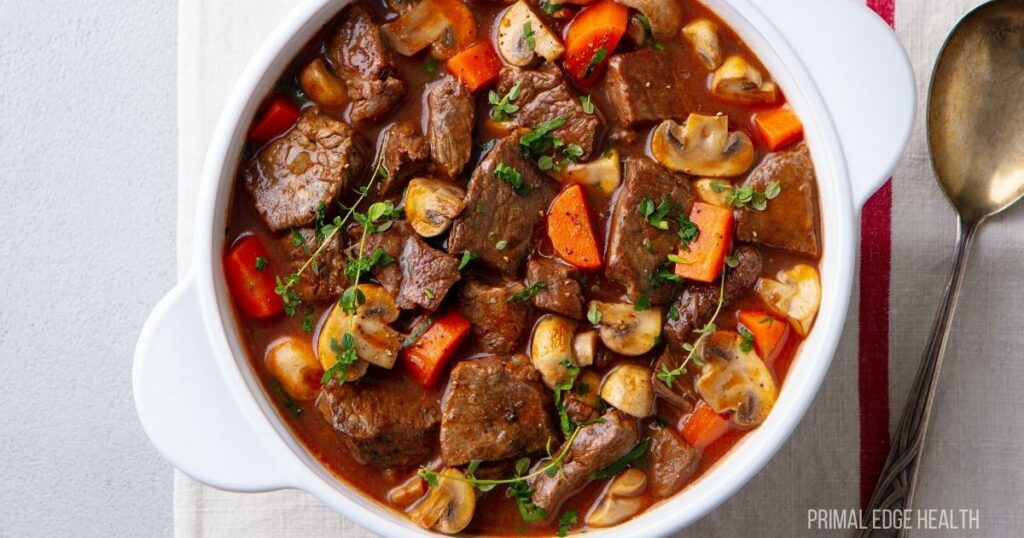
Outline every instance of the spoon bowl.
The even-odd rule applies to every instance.
[[[934,169],[941,187],[964,221],[975,222],[1005,209],[1024,196],[1024,100],[1020,97],[1024,84],[1024,0],[997,0],[980,6],[958,24],[944,46],[933,75],[927,116],[929,141]]]

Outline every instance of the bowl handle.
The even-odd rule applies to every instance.
[[[800,57],[814,80],[830,111],[843,147],[851,179],[853,199],[857,209],[890,177],[909,141],[916,112],[916,86],[912,64],[905,50],[890,27],[861,1],[837,0],[752,0],[774,24]]]
[[[135,350],[133,370],[133,389],[136,408],[145,431],[159,452],[185,474],[208,485],[232,491],[266,491],[288,487],[287,475],[230,394],[216,363],[216,359],[207,339],[194,279],[188,276],[162,299],[145,322]]]

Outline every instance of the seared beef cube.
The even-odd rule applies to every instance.
[[[531,479],[529,485],[533,491],[532,500],[535,504],[549,513],[553,513],[563,501],[586,484],[593,473],[609,466],[633,448],[638,440],[636,420],[613,408],[602,416],[604,420],[581,427],[564,461],[563,472],[550,476],[546,473],[542,473]]]
[[[462,288],[458,301],[458,310],[471,322],[474,338],[481,350],[488,353],[507,354],[516,350],[527,328],[528,312],[524,306],[510,302],[509,297],[523,290],[522,283],[510,282],[502,285],[492,286],[479,281],[469,280]]]
[[[610,223],[610,232],[606,254],[605,276],[626,285],[628,296],[635,301],[641,295],[646,295],[655,305],[670,301],[670,285],[652,285],[652,279],[659,267],[667,261],[667,255],[676,253],[680,244],[678,215],[689,215],[694,197],[689,181],[685,176],[671,172],[646,157],[628,159],[624,168],[624,183],[614,203]],[[638,208],[645,199],[649,199],[656,206],[667,200],[673,207],[665,220],[669,225],[668,230],[661,230],[649,223],[646,217],[639,212]]]
[[[451,178],[457,177],[470,159],[473,142],[472,138],[475,114],[475,108],[472,95],[460,81],[451,78],[447,78],[431,86],[428,96],[428,106],[429,110],[428,131],[431,157],[440,170]]]
[[[439,402],[413,384],[384,382],[365,379],[340,385],[334,380],[322,389],[316,405],[324,418],[339,434],[341,440],[359,463],[377,468],[386,468],[418,464],[429,458],[435,449],[440,422]]]
[[[561,70],[553,65],[547,64],[537,69],[527,70],[511,67],[504,67],[501,72],[498,90],[502,96],[507,95],[515,85],[519,84],[519,96],[514,103],[520,109],[511,117],[522,127],[534,128],[543,123],[560,118],[566,120],[566,124],[552,133],[562,140],[566,146],[573,144],[579,145],[583,150],[582,160],[588,160],[597,146],[601,122],[600,118],[595,114],[587,114],[576,97],[572,94]]]
[[[346,259],[344,254],[340,235],[335,235],[330,244],[325,247],[314,264],[305,270],[294,288],[304,302],[315,302],[336,300],[348,285],[349,280],[345,273]],[[284,237],[280,243],[288,258],[287,274],[297,272],[312,256],[319,246],[313,228],[302,228]]]
[[[532,300],[535,307],[576,319],[583,319],[585,314],[584,300],[579,280],[579,272],[572,267],[547,258],[535,258],[528,261],[527,280],[530,285],[541,283],[545,285]]]
[[[718,281],[710,283],[691,283],[687,285],[675,303],[679,315],[677,320],[670,320],[666,323],[664,332],[670,346],[678,347],[692,338],[695,330],[707,323],[716,310],[720,294],[723,295],[723,306],[730,305],[745,295],[755,284],[762,268],[762,258],[754,247],[741,246],[732,253],[738,262],[735,268],[728,269],[725,279],[724,290]]]
[[[697,451],[666,427],[653,424],[649,427],[648,434],[651,440],[648,458],[649,463],[647,473],[652,492],[656,497],[663,498],[675,493],[692,474],[696,469],[696,464],[698,460]]]
[[[386,174],[381,181],[378,192],[385,197],[398,193],[403,189],[409,179],[425,171],[430,163],[430,151],[427,139],[417,133],[417,129],[413,124],[406,122],[397,122],[387,127],[382,135],[381,164]]]
[[[691,410],[697,397],[690,376],[679,376],[670,387],[656,377],[664,369],[671,371],[679,367],[688,353],[682,350],[682,345],[696,337],[694,331],[703,327],[710,320],[717,308],[720,292],[723,299],[723,306],[730,305],[748,293],[756,283],[762,267],[762,259],[757,250],[748,246],[741,246],[733,252],[739,264],[734,268],[727,270],[723,291],[720,282],[688,284],[674,304],[679,319],[666,321],[663,332],[668,345],[657,361],[652,376],[655,391],[667,401],[683,410]]]
[[[617,122],[627,127],[646,122],[655,122],[667,119],[685,119],[695,108],[692,95],[687,92],[681,78],[677,54],[668,50],[659,52],[649,48],[633,52],[614,55],[610,60],[604,82],[613,113],[617,115]]]
[[[284,135],[263,148],[256,157],[248,163],[243,173],[245,187],[252,197],[257,210],[270,229],[277,231],[311,224],[315,219],[317,206],[331,206],[338,196],[362,177],[367,166],[369,150],[365,141],[348,125],[322,114],[315,108],[308,108],[302,112],[295,126]]]
[[[598,418],[599,412],[575,392],[570,392],[565,395],[563,403],[567,415],[574,423],[585,423]],[[595,386],[593,390],[598,390]]]
[[[550,393],[525,356],[520,355],[510,358],[491,358],[463,361],[454,367],[443,399],[440,435],[442,458],[447,466],[457,466],[466,464],[473,460],[493,461],[519,457],[544,450],[549,440],[556,435],[554,422],[549,411],[552,407]]]
[[[547,209],[558,190],[554,181],[538,171],[533,164],[522,156],[518,137],[510,136],[499,141],[475,170],[469,184],[463,214],[454,222],[449,240],[449,252],[458,255],[471,250],[487,265],[509,276],[516,277],[529,253],[534,228],[541,223]],[[522,186],[518,189],[497,176],[496,170],[500,164],[521,174]]]
[[[419,307],[433,312],[440,307],[450,288],[461,276],[458,269],[459,261],[453,256],[433,248],[415,234],[411,234],[405,242],[402,253],[397,259],[402,271],[402,281],[400,292],[396,298],[396,303],[400,309],[407,310]]]
[[[768,203],[765,211],[741,211],[737,220],[737,235],[740,240],[757,243],[794,252],[815,256],[819,254],[816,178],[814,168],[806,144],[801,144],[794,149],[771,154],[756,168],[752,171],[744,185],[762,193],[775,181],[779,182],[780,194]]]
[[[376,265],[370,273],[396,300],[397,306],[404,311],[419,307],[433,311],[440,306],[451,286],[459,280],[458,261],[455,257],[433,248],[414,233],[406,221],[395,221],[385,230],[368,234],[363,252],[364,258],[372,255],[380,247],[390,259],[390,263]],[[362,226],[356,226],[350,229],[350,239],[358,244],[362,233]]]
[[[392,109],[406,95],[406,87],[403,81],[396,77],[398,69],[383,41],[379,29],[364,6],[357,4],[349,8],[340,25],[330,38],[326,48],[328,58],[345,82],[352,104],[350,114],[351,120],[356,123],[379,119]]]

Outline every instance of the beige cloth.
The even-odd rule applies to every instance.
[[[928,442],[918,502],[919,507],[981,509],[981,529],[974,536],[1024,536],[1024,515],[1020,510],[1024,493],[1024,421],[1020,414],[1019,380],[1023,379],[1024,319],[1019,298],[1024,282],[1020,253],[1024,247],[1024,210],[1018,209],[994,220],[981,236],[964,290]],[[741,492],[682,534],[689,536],[776,536],[808,533],[808,509],[820,508],[856,509],[859,505],[859,438],[857,372],[857,302],[855,298],[841,346],[825,383],[802,423],[776,456]],[[179,271],[189,262],[195,192],[209,139],[225,99],[251,54],[296,0],[179,0]],[[890,393],[893,429],[912,378],[949,268],[954,232],[953,214],[932,180],[922,123],[919,119],[912,145],[897,172],[894,185]],[[205,487],[178,473],[174,482],[175,529],[177,537],[246,537],[371,536],[303,492],[287,491],[262,494],[233,494]],[[976,0],[897,0],[897,31],[912,55],[923,97],[933,61],[949,28]]]

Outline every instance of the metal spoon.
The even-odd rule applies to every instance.
[[[932,162],[940,185],[959,215],[959,233],[952,272],[920,366],[882,473],[864,517],[864,523],[871,526],[874,510],[901,510],[911,508],[930,411],[938,383],[940,368],[969,253],[976,233],[987,218],[1011,206],[1024,195],[1024,99],[1021,94],[1024,83],[1024,0],[995,0],[973,10],[958,23],[941,51],[931,83],[927,120]],[[860,536],[905,535],[907,530],[867,529]]]

